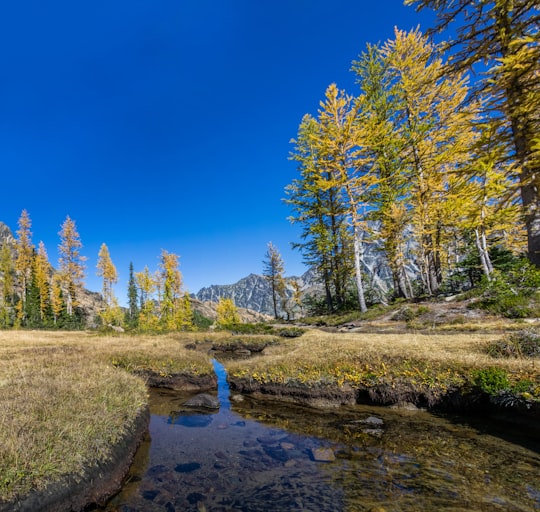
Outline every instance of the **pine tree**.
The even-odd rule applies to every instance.
[[[139,313],[139,303],[138,290],[134,273],[133,263],[130,261],[129,269],[128,296],[128,300],[127,323],[133,327],[137,326]]]
[[[85,274],[85,269],[84,262],[87,258],[82,256],[80,252],[82,245],[79,234],[77,231],[75,222],[67,215],[59,233],[60,239],[60,243],[58,247],[59,253],[59,272],[62,291],[65,298],[67,317],[73,317],[74,313],[74,308],[78,306],[77,296],[83,285]]]
[[[270,241],[267,246],[267,251],[263,263],[263,275],[270,285],[272,293],[273,308],[275,319],[279,319],[278,310],[278,296],[281,301],[281,305],[283,306],[285,296],[284,265],[281,255],[275,246]]]
[[[481,72],[474,91],[474,97],[481,98],[485,122],[491,124],[498,140],[505,146],[500,162],[519,182],[524,219],[527,231],[528,257],[533,264],[540,268],[540,146],[539,142],[540,124],[540,14],[538,0],[486,0],[475,2],[468,0],[406,0],[405,4],[416,4],[419,9],[428,8],[435,10],[438,22],[432,32],[452,31],[454,38],[445,46],[452,56],[445,72],[458,72],[479,68]]]
[[[33,258],[33,267],[29,283],[27,287],[27,291],[25,305],[25,326],[29,327],[38,328],[43,326],[43,320],[41,316],[41,309],[40,290],[38,286],[37,277],[35,270],[35,261],[37,256],[37,252]]]

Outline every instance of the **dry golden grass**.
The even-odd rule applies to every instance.
[[[112,445],[129,429],[137,415],[146,404],[147,393],[144,381],[129,372],[150,371],[163,375],[179,373],[212,374],[212,365],[204,350],[187,350],[186,345],[227,339],[228,333],[196,333],[155,336],[103,335],[80,332],[0,331],[0,501],[40,488],[64,475],[81,476],[90,467],[110,457]],[[262,355],[249,360],[231,361],[226,364],[231,375],[265,381],[286,383],[370,385],[374,382],[389,382],[396,378],[404,378],[422,385],[442,388],[463,384],[473,370],[495,366],[505,369],[515,381],[524,376],[537,382],[540,394],[540,365],[531,360],[509,359],[493,359],[484,352],[485,345],[500,338],[502,334],[463,333],[426,335],[412,331],[402,334],[329,333],[309,329],[302,337],[281,340],[280,344],[267,347]]]
[[[102,336],[82,332],[0,331],[0,501],[23,495],[31,489],[39,489],[63,475],[82,476],[88,468],[109,458],[114,444],[132,427],[135,419],[147,402],[147,391],[144,381],[114,366],[119,359],[131,370],[148,369],[163,373],[186,372],[208,373],[213,370],[206,354],[184,350],[184,339],[178,335],[156,337]],[[188,340],[197,342],[197,335],[192,335]]]
[[[446,385],[463,383],[473,370],[494,366],[502,368],[518,379],[523,375],[534,378],[540,383],[540,365],[533,360],[519,359],[494,359],[485,353],[485,347],[488,343],[500,339],[502,334],[461,333],[453,334],[425,334],[413,332],[398,334],[332,333],[310,329],[303,337],[283,342],[279,345],[267,348],[263,356],[247,361],[234,361],[227,364],[230,374],[239,377],[248,377],[265,382],[342,383],[358,384],[372,382],[372,378],[415,377],[419,382]]]

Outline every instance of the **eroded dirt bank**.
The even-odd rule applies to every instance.
[[[360,404],[415,409],[415,408],[464,414],[492,414],[518,422],[537,422],[540,417],[540,402],[527,402],[511,396],[490,396],[477,389],[461,389],[457,388],[441,389],[418,386],[406,381],[390,385],[377,384],[372,387],[358,387],[330,385],[296,385],[273,383],[261,383],[252,379],[231,377],[229,381],[231,392],[250,395],[255,398],[280,401],[320,408],[332,408],[348,405]]]

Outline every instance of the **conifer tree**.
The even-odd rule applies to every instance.
[[[338,190],[341,203],[352,231],[352,237],[354,252],[354,265],[359,307],[362,312],[367,311],[362,273],[362,262],[364,250],[364,243],[363,239],[368,228],[365,212],[365,203],[367,196],[367,192],[371,186],[373,175],[368,172],[368,167],[365,161],[364,154],[359,151],[359,145],[361,144],[357,113],[357,108],[352,97],[347,95],[344,91],[339,91],[335,84],[331,84],[327,89],[324,102],[322,102],[318,117],[320,129],[316,139],[318,150],[321,156],[320,165],[328,171],[319,178],[318,184],[322,189],[333,188]]]
[[[154,277],[146,266],[143,271],[135,273],[135,277],[140,294],[141,306],[139,316],[139,328],[144,331],[154,330],[158,330],[159,320],[156,309],[156,303],[153,296],[156,289],[156,285]]]
[[[139,302],[138,291],[135,277],[134,272],[133,263],[130,262],[129,269],[128,294],[128,299],[127,323],[132,326],[136,326],[138,322],[139,308]]]
[[[118,282],[118,275],[117,270],[111,259],[109,250],[106,244],[103,243],[98,254],[97,271],[97,275],[103,279],[102,286],[102,293],[105,304],[105,308],[100,314],[104,325],[122,325],[123,321],[123,315],[116,298],[114,294],[113,285]]]
[[[0,271],[2,282],[2,292],[0,296],[0,328],[7,328],[12,326],[12,316],[14,293],[14,284],[15,268],[12,253],[8,243],[4,242],[0,249]]]
[[[34,258],[33,273],[39,297],[39,314],[42,325],[50,318],[51,308],[51,298],[50,283],[52,271],[52,268],[49,262],[47,252],[44,244],[41,240],[38,245],[38,250]]]
[[[362,130],[362,149],[368,158],[369,171],[373,176],[372,186],[368,192],[369,217],[373,222],[372,235],[380,242],[392,274],[395,297],[414,298],[414,292],[406,268],[407,263],[406,246],[408,242],[407,229],[411,222],[407,199],[410,188],[410,182],[403,171],[404,167],[404,142],[400,135],[396,86],[389,71],[389,61],[384,58],[380,46],[367,45],[367,49],[353,63],[351,70],[355,73],[361,94],[357,100],[360,104],[359,113],[359,120]]]
[[[59,321],[62,317],[65,310],[65,302],[63,297],[62,286],[62,278],[59,273],[54,274],[51,282],[50,293],[50,297],[51,309],[53,317],[53,326],[59,326]]]
[[[219,301],[216,308],[217,315],[216,324],[221,328],[225,329],[233,325],[241,322],[239,314],[237,308],[232,299],[228,298],[220,297]]]
[[[415,231],[421,274],[425,290],[430,295],[437,293],[443,278],[443,271],[447,267],[449,227],[455,223],[459,213],[454,206],[448,203],[448,190],[452,187],[453,173],[466,164],[475,140],[475,135],[472,128],[476,113],[475,106],[465,107],[468,90],[465,76],[444,77],[442,60],[437,54],[437,50],[417,29],[409,33],[395,29],[395,39],[387,42],[382,49],[383,57],[389,61],[389,70],[396,85],[401,119],[400,128],[404,142],[402,147],[406,149],[403,172],[411,184],[409,200],[412,208],[411,221]]]
[[[169,330],[174,330],[178,328],[178,324],[180,308],[179,302],[181,297],[182,277],[179,268],[179,255],[162,250],[160,258],[160,280],[163,285],[163,292],[161,306],[161,322],[164,329]]]
[[[270,285],[272,293],[272,300],[275,320],[279,318],[278,311],[278,296],[281,301],[281,305],[283,306],[285,295],[284,264],[281,255],[275,246],[270,241],[267,246],[267,251],[263,263],[263,275]]]
[[[97,273],[98,277],[102,277],[102,293],[106,306],[110,308],[114,300],[114,296],[113,285],[118,282],[118,275],[117,270],[111,259],[108,247],[105,243],[103,243],[98,254],[97,269]]]
[[[452,56],[446,71],[459,72],[477,68],[481,68],[474,94],[483,100],[482,107],[485,122],[491,124],[498,139],[505,148],[500,161],[511,174],[518,179],[527,234],[529,261],[540,268],[540,146],[539,142],[540,124],[540,19],[540,9],[537,0],[485,0],[474,2],[467,0],[406,0],[406,4],[416,4],[419,9],[428,8],[433,9],[437,16],[437,23],[432,32],[452,31],[453,39],[445,46]]]
[[[85,276],[85,267],[84,262],[87,258],[82,256],[80,252],[82,245],[75,223],[68,215],[63,223],[59,233],[60,239],[60,243],[58,247],[59,253],[59,272],[62,291],[65,297],[66,311],[68,317],[74,316],[74,308],[78,306],[77,296],[83,284]]]
[[[302,252],[305,264],[315,269],[324,286],[326,309],[330,312],[341,307],[345,301],[346,288],[352,269],[352,243],[346,220],[346,213],[339,196],[339,190],[335,187],[320,188],[320,180],[328,177],[330,171],[320,164],[321,156],[316,142],[320,128],[318,123],[311,115],[305,115],[299,127],[297,140],[291,140],[296,146],[290,158],[298,163],[299,177],[285,188],[286,196],[285,202],[292,207],[293,213],[289,218],[290,223],[298,223],[302,225],[301,243],[296,243],[292,246]]]
[[[16,255],[15,264],[15,268],[21,290],[21,295],[20,300],[17,305],[17,320],[24,325],[26,318],[26,301],[32,273],[32,267],[34,247],[32,243],[31,220],[26,210],[23,210],[18,222],[17,238],[15,242]]]

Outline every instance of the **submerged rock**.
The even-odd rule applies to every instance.
[[[186,401],[183,405],[187,407],[195,407],[195,408],[199,407],[213,409],[219,409],[220,405],[219,400],[215,397],[206,393],[202,393],[195,396]]]
[[[331,462],[335,461],[335,455],[332,449],[328,448],[313,448],[309,450],[314,461],[321,462]]]

